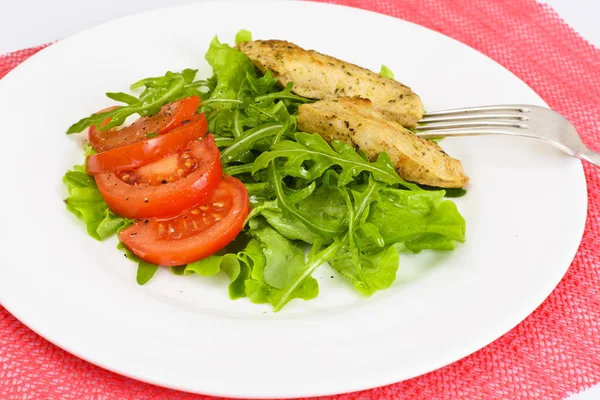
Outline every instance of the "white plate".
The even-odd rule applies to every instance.
[[[109,104],[103,92],[122,90],[137,79],[187,67],[198,67],[203,77],[211,73],[203,57],[213,35],[231,43],[238,28],[250,29],[256,38],[282,38],[376,70],[384,63],[421,96],[428,110],[493,103],[544,103],[533,91],[504,68],[465,45],[421,27],[397,19],[355,9],[312,3],[205,3],[144,13],[104,24],[57,43],[28,60],[0,82],[0,107],[3,125],[2,188],[0,207],[4,212],[0,241],[0,298],[2,305],[36,332],[71,353],[113,371],[151,383],[192,392],[245,398],[312,396],[346,392],[388,384],[431,371],[466,356],[501,336],[532,312],[555,287],[573,259],[583,231],[586,209],[586,185],[580,162],[544,144],[522,139],[494,138],[445,139],[442,146],[462,161],[471,179],[468,195],[456,201],[468,224],[468,241],[454,252],[401,256],[400,278],[393,287],[370,298],[361,298],[326,266],[317,271],[322,292],[314,302],[293,301],[279,314],[245,300],[229,301],[224,279],[182,278],[163,270],[144,288],[135,283],[135,266],[114,249],[116,240],[99,243],[87,236],[83,225],[64,209],[61,177],[68,168],[81,161],[79,140],[63,133],[77,119]]]

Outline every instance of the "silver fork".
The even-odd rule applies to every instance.
[[[427,113],[416,128],[416,134],[421,137],[428,138],[459,136],[492,135],[500,135],[519,136],[539,139],[549,143],[572,155],[576,156],[595,165],[600,167],[600,153],[594,152],[584,145],[575,129],[568,120],[558,113],[547,108],[530,105],[494,105],[487,106],[448,110]]]

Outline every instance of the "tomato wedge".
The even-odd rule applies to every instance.
[[[105,172],[115,172],[127,170],[132,170],[150,162],[160,159],[172,153],[179,152],[192,140],[206,135],[208,128],[207,122],[204,114],[195,114],[188,123],[180,126],[165,134],[160,136],[95,154],[88,157],[86,169],[88,174],[93,175]]]
[[[157,175],[165,172],[158,168],[154,177],[150,180],[137,174],[135,170],[116,173],[100,173],[95,176],[97,185],[100,192],[110,209],[121,216],[129,218],[171,218],[179,215],[206,199],[214,190],[221,180],[222,174],[219,152],[212,135],[208,135],[200,141],[194,140],[188,144],[182,153],[175,155],[177,159],[171,167],[175,171],[166,171],[169,175],[176,174],[177,180]],[[155,163],[159,165],[164,164],[164,160],[159,160],[141,167],[151,174]]]
[[[249,212],[249,200],[247,190],[239,180],[225,175],[210,197],[186,213],[174,219],[160,221],[154,220],[140,220],[118,234],[123,244],[141,259],[151,263],[163,266],[174,266],[187,264],[201,259],[213,254],[227,245],[240,233],[243,228],[244,221]]]
[[[192,96],[164,105],[156,115],[140,118],[129,126],[120,129],[98,130],[93,126],[89,128],[89,139],[90,143],[98,152],[102,152],[141,141],[146,140],[148,134],[156,134],[161,135],[179,126],[185,121],[190,120],[196,112],[200,103],[200,98],[197,96]],[[102,111],[107,111],[118,107],[112,107]]]
[[[102,145],[99,141],[99,135],[104,135],[113,134],[117,132],[118,128],[113,128],[107,131],[102,132],[97,129],[95,125],[89,126],[88,136],[90,143],[95,150],[99,151],[98,148]],[[112,106],[101,110],[96,113],[100,113],[110,111],[118,108],[121,106]],[[112,118],[106,118],[100,126],[105,126]]]

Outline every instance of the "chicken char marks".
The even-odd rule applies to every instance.
[[[264,73],[269,69],[283,87],[290,82],[294,82],[293,92],[298,95],[313,99],[331,99],[343,97],[357,97],[367,98],[372,101],[374,109],[394,121],[408,128],[414,128],[423,116],[424,108],[419,96],[412,92],[410,88],[393,79],[381,76],[369,70],[311,50],[305,50],[292,43],[279,40],[259,40],[250,42],[242,42],[237,47],[248,56],[259,70]]]
[[[434,142],[417,137],[410,131],[375,110],[369,99],[347,98],[319,101],[312,104],[299,105],[298,120],[299,129],[306,132],[319,134],[327,141],[339,140],[364,151],[370,159],[375,160],[381,151],[387,153],[399,175],[405,180],[421,184],[446,188],[456,188],[464,186],[470,180],[465,174],[460,161],[449,156]]]

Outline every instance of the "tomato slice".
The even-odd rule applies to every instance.
[[[88,174],[93,175],[105,172],[115,172],[127,170],[132,170],[150,162],[160,159],[172,153],[179,152],[192,140],[206,135],[208,128],[207,122],[204,114],[195,114],[189,122],[174,129],[166,134],[160,136],[95,154],[88,157],[86,169]]]
[[[167,180],[165,176],[153,176],[151,180],[144,176],[137,175],[137,171],[127,171],[116,173],[100,173],[95,176],[99,190],[110,209],[121,216],[129,218],[171,218],[179,215],[206,199],[212,192],[221,180],[222,174],[219,152],[212,135],[208,135],[200,141],[195,140],[189,143],[183,152],[171,157],[177,157],[174,170],[178,180],[172,179]],[[162,163],[163,159],[140,167],[146,169],[150,175],[154,163]]]
[[[105,151],[145,140],[148,138],[147,134],[155,134],[160,135],[166,133],[180,125],[185,121],[190,120],[196,112],[200,103],[200,98],[197,96],[192,96],[164,105],[156,115],[146,117],[142,117],[129,126],[120,129],[98,130],[92,126],[89,130],[89,140],[91,145],[99,152]],[[113,107],[102,111],[107,111],[117,107]],[[104,124],[108,123],[107,119]]]
[[[101,143],[99,141],[99,135],[104,135],[113,134],[117,132],[118,128],[113,128],[107,131],[102,132],[97,129],[95,125],[89,126],[88,136],[90,143],[95,150],[99,151],[98,148],[101,147]],[[101,110],[96,113],[100,113],[110,111],[118,108],[121,106],[112,106]],[[112,118],[106,118],[100,126],[105,126]]]
[[[238,180],[229,176],[225,176],[210,197],[186,213],[174,219],[158,221],[154,220],[140,220],[118,234],[120,239],[125,246],[141,259],[151,263],[163,266],[174,266],[187,264],[202,259],[215,253],[227,245],[240,233],[243,228],[244,221],[249,212],[249,200],[247,191],[244,185]]]

